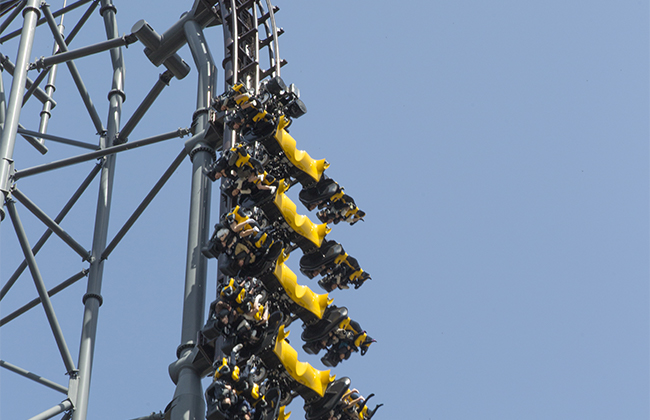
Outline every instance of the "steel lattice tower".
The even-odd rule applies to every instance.
[[[5,0],[0,3],[0,41],[3,45],[0,61],[5,78],[13,77],[7,91],[0,81],[0,188],[3,198],[3,235],[8,235],[12,226],[24,255],[24,262],[2,261],[5,266],[19,263],[12,275],[1,280],[0,300],[4,298],[16,282],[33,280],[39,295],[0,320],[1,327],[37,306],[42,306],[67,375],[62,378],[44,378],[8,361],[0,361],[1,366],[29,379],[64,395],[63,401],[53,400],[50,408],[32,419],[47,419],[59,415],[76,420],[86,419],[88,406],[105,267],[108,258],[165,184],[185,159],[191,160],[191,194],[181,341],[176,353],[179,359],[170,366],[170,373],[177,386],[169,412],[172,419],[203,419],[206,413],[199,373],[193,362],[196,332],[204,325],[207,260],[198,250],[209,236],[211,185],[203,174],[221,148],[230,147],[235,135],[226,128],[222,140],[209,129],[211,99],[222,91],[216,86],[217,67],[203,29],[220,24],[223,29],[224,51],[222,63],[226,88],[239,82],[256,91],[263,79],[279,75],[285,61],[279,57],[278,37],[283,32],[276,27],[274,14],[277,10],[267,0],[231,1],[196,0],[189,11],[160,35],[144,21],[137,22],[128,35],[120,36],[117,27],[117,9],[112,0],[79,0],[56,10],[38,0]],[[118,155],[130,150],[189,135],[172,162],[115,235],[108,236],[116,172],[120,171]],[[192,66],[198,82],[196,108],[188,117],[191,126],[134,140],[128,138],[172,79],[184,79]],[[123,103],[126,97],[123,47],[140,43],[145,47],[144,53],[152,64],[166,68],[133,113],[124,116]],[[40,209],[38,197],[21,188],[21,180],[51,176],[72,166],[97,161],[82,181],[67,180],[74,192],[57,212]],[[83,300],[83,321],[77,361],[73,360],[66,337],[73,337],[72,332],[62,330],[50,298],[86,277],[87,282]],[[98,100],[87,88],[77,62],[94,55],[110,57],[111,78],[108,92],[108,115],[102,119],[92,99]],[[56,108],[57,99],[67,95],[80,97],[85,114],[79,118],[90,120],[93,131],[83,136],[96,141],[79,141],[64,133],[48,134],[49,122],[66,111]],[[73,268],[66,264],[65,271],[74,273],[48,291],[43,278],[55,277],[40,269],[38,253],[48,240],[61,240],[67,252],[83,260]],[[93,183],[99,184],[94,210],[85,210],[95,216],[86,242],[63,228],[64,220]],[[84,27],[105,27],[105,40],[89,43],[77,36]],[[57,73],[65,67],[75,83],[70,92],[55,92]],[[44,233],[32,244],[20,216],[29,213],[37,219],[33,228]],[[31,62],[34,48],[55,43],[52,55]],[[38,129],[19,123],[30,109],[37,109],[39,123]],[[64,16],[82,12],[69,33],[65,33],[62,23]],[[65,154],[50,158],[48,145],[68,144]],[[193,66],[188,65],[176,52],[187,44],[192,54]],[[40,155],[17,153],[16,142],[25,142]],[[231,204],[222,200],[220,212],[226,211]],[[11,33],[8,29],[22,20],[21,27]],[[37,33],[37,27],[42,25],[50,28]]]

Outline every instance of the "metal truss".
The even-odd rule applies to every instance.
[[[275,25],[275,8],[266,0],[195,0],[189,11],[161,35],[144,21],[137,22],[128,35],[119,36],[116,18],[117,9],[112,0],[79,0],[56,10],[42,0],[10,0],[0,2],[0,65],[6,81],[11,76],[11,85],[7,93],[0,77],[0,186],[3,202],[0,214],[4,227],[1,235],[16,234],[24,261],[2,261],[3,266],[16,265],[13,275],[0,279],[0,302],[17,283],[33,281],[38,295],[0,319],[1,328],[38,306],[42,307],[55,342],[66,375],[62,378],[45,378],[7,360],[0,360],[0,366],[16,374],[16,381],[29,380],[59,392],[64,398],[52,400],[51,408],[31,418],[48,419],[62,414],[64,419],[84,420],[87,416],[100,307],[103,303],[102,286],[107,259],[184,160],[190,158],[192,166],[191,193],[181,340],[177,350],[177,360],[168,368],[177,390],[166,412],[166,419],[203,419],[205,412],[200,371],[193,362],[196,334],[204,324],[207,260],[198,250],[209,236],[211,183],[203,175],[219,149],[232,146],[234,135],[226,126],[222,135],[209,130],[209,110],[212,100],[220,93],[216,85],[217,67],[203,30],[208,26],[222,25],[224,37],[223,71],[226,89],[239,81],[256,91],[263,79],[278,75],[285,62],[279,58],[278,37],[283,33]],[[109,225],[118,155],[133,149],[187,136],[191,136],[117,233],[109,238]],[[196,70],[197,86],[196,109],[186,111],[190,127],[159,133],[132,141],[129,137],[166,87],[175,79],[184,79],[191,69],[176,52],[185,45],[189,46]],[[140,42],[150,63],[166,67],[132,115],[122,115],[125,98],[125,67],[122,47]],[[50,176],[69,167],[94,161],[83,180],[67,179],[74,192],[56,214],[41,208],[39,198],[21,185],[26,179]],[[82,280],[86,285],[82,308],[64,308],[78,312],[83,319],[77,360],[73,359],[67,339],[75,332],[64,332],[50,298]],[[83,81],[87,76],[77,64],[83,60],[109,55],[111,64],[108,97],[108,115],[102,119],[95,105],[97,98]],[[66,252],[82,260],[75,266],[67,263],[60,269],[69,273],[66,279],[48,289],[46,285],[54,276],[39,267],[39,251],[51,240],[60,240]],[[66,117],[67,110],[57,108],[56,97],[78,97],[86,114],[75,116],[92,129],[81,138],[65,132],[48,133],[51,120]],[[85,206],[83,213],[96,215],[91,226],[68,232],[63,227],[66,218],[77,205]],[[103,26],[105,40],[84,45],[79,32]],[[66,67],[74,83],[74,90],[56,91],[58,71]],[[51,55],[30,62],[34,49],[45,45],[54,45]],[[98,186],[95,208],[79,202],[93,185]],[[38,128],[20,124],[28,114],[38,114]],[[55,144],[64,144],[71,153],[49,157]],[[63,19],[71,14],[77,19],[69,33],[65,34]],[[26,144],[39,154],[18,152],[17,141]],[[32,245],[27,231],[42,231],[41,235]],[[231,204],[222,200],[220,212],[227,211]],[[26,214],[30,215],[29,224],[20,218]],[[162,413],[144,418],[162,418]]]

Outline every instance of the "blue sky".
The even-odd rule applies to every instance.
[[[332,371],[338,376],[350,376],[353,386],[385,405],[374,418],[481,419],[647,419],[649,414],[648,116],[649,112],[648,5],[645,1],[485,2],[468,0],[452,2],[278,2],[277,23],[287,31],[280,39],[280,55],[290,63],[281,70],[284,81],[298,85],[309,111],[290,128],[299,148],[332,164],[326,173],[339,182],[368,215],[363,223],[335,226],[327,238],[338,240],[373,278],[358,290],[336,291],[330,295],[378,341],[363,358],[358,353]],[[89,413],[91,419],[130,419],[163,410],[175,392],[166,370],[179,344],[189,201],[190,164],[186,161],[106,262]],[[180,150],[183,140],[177,139],[118,156],[109,238],[113,237]],[[67,386],[65,370],[40,307],[0,329],[0,358]],[[178,52],[193,69],[184,81],[174,80],[129,139],[133,140],[189,126],[195,106],[196,70],[187,46]],[[60,402],[63,396],[4,370],[0,371],[0,418],[28,418]],[[50,133],[91,142],[98,141],[65,68],[61,68]],[[51,214],[55,214],[90,170],[92,162],[54,173],[20,180],[18,187]],[[132,24],[143,17],[161,34],[192,4],[168,1],[117,2],[120,33],[129,33]],[[124,50],[127,69],[124,123],[162,72],[147,61],[139,43]],[[85,288],[82,281],[52,299],[76,362]],[[83,268],[79,258],[54,237],[37,258],[49,288]],[[110,72],[108,55],[76,60],[103,121],[106,117]],[[97,187],[95,183],[62,225],[80,242],[90,248]],[[21,258],[9,219],[0,226],[0,283],[4,283]],[[49,143],[50,152],[43,158],[19,139],[15,155],[17,169],[79,153],[70,147]],[[2,317],[36,296],[32,280],[24,274],[0,305]],[[75,40],[76,47],[104,39],[103,26],[98,20]],[[222,59],[221,28],[205,30],[217,63]],[[19,207],[32,245],[44,228]],[[52,42],[43,25],[33,57],[50,54]],[[20,123],[36,130],[40,106],[27,105]],[[215,292],[215,261],[211,261],[206,309]],[[15,44],[8,42],[0,50],[15,62]],[[299,347],[300,326],[292,325],[291,345]],[[303,355],[301,359],[323,369],[318,357]],[[315,282],[301,276],[298,281],[320,292]],[[295,269],[300,253],[288,260]],[[7,92],[12,79],[3,74]],[[299,404],[292,415],[303,418]],[[69,31],[77,18],[66,20]]]

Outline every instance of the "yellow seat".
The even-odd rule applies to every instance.
[[[289,331],[284,331],[284,325],[280,325],[273,352],[278,358],[289,375],[300,384],[310,389],[323,397],[329,383],[335,379],[334,375],[330,376],[330,371],[321,371],[314,368],[308,363],[298,361],[296,350],[284,339],[289,335]]]
[[[297,284],[297,276],[284,263],[288,257],[281,255],[275,265],[274,275],[282,286],[288,296],[297,304],[310,312],[320,319],[322,318],[324,312],[328,305],[332,303],[333,299],[329,298],[328,294],[315,294],[309,287]]]
[[[281,182],[275,195],[274,203],[281,213],[284,219],[293,231],[312,242],[316,247],[320,247],[325,236],[331,229],[325,224],[316,225],[306,216],[297,214],[295,203],[287,197],[284,193],[288,188],[287,182]]]
[[[276,132],[274,136],[280,146],[291,163],[297,168],[311,177],[314,181],[318,182],[320,179],[324,171],[329,165],[324,159],[316,160],[310,157],[306,151],[296,149],[296,140],[284,129],[290,122],[283,116],[281,116],[278,125]]]

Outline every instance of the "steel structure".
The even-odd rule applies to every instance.
[[[224,56],[222,64],[226,89],[239,82],[256,91],[263,79],[280,75],[280,68],[287,62],[279,58],[278,37],[282,32],[275,24],[275,8],[266,0],[197,0],[177,22],[160,34],[144,21],[136,22],[129,35],[120,36],[117,29],[116,6],[112,0],[77,0],[56,10],[40,0],[2,0],[0,4],[0,41],[3,45],[0,60],[5,78],[12,77],[7,97],[0,78],[0,190],[2,194],[2,235],[10,234],[12,225],[25,258],[11,276],[1,280],[0,300],[4,298],[25,271],[20,281],[27,281],[30,274],[39,295],[0,320],[2,327],[38,305],[44,308],[67,378],[44,378],[8,361],[0,360],[0,366],[26,378],[64,394],[63,400],[52,401],[51,408],[31,418],[46,419],[61,415],[66,419],[85,420],[87,415],[105,268],[107,259],[184,159],[191,159],[191,192],[181,339],[177,351],[177,359],[168,369],[177,389],[166,413],[170,419],[202,419],[206,415],[200,371],[195,362],[195,337],[204,324],[207,259],[198,251],[208,238],[211,185],[203,174],[220,149],[231,147],[235,135],[226,127],[222,133],[216,133],[209,127],[209,106],[219,91],[216,82],[217,66],[203,31],[207,26],[223,26]],[[108,237],[115,175],[119,170],[118,155],[129,150],[189,135],[177,156],[115,235]],[[164,89],[172,80],[185,78],[192,66],[198,81],[196,107],[189,119],[191,126],[132,141],[130,135]],[[39,200],[20,188],[21,180],[51,174],[76,164],[97,161],[58,214],[49,214],[36,204]],[[79,95],[95,132],[84,138],[95,138],[95,142],[79,141],[60,133],[48,134],[49,121],[66,111],[56,109],[55,93],[57,74],[63,64],[67,67],[77,92],[57,92],[56,96]],[[123,47],[137,43],[144,45],[144,53],[152,64],[166,69],[134,112],[125,116],[121,110],[126,97]],[[83,319],[78,360],[74,360],[60,324],[50,298],[87,276],[86,292],[83,296]],[[65,281],[47,291],[37,253],[53,235],[58,237],[72,253],[81,257],[82,262]],[[100,117],[76,62],[92,55],[110,56],[111,76],[107,118]],[[62,228],[62,222],[88,188],[98,178],[98,187],[91,241],[87,244]],[[83,27],[96,25],[100,19],[105,29],[105,40],[78,47],[84,41],[75,39]],[[34,244],[30,243],[20,216],[28,212],[33,214],[45,232]],[[20,125],[24,112],[37,101],[41,104],[38,130]],[[37,162],[14,154],[16,143],[24,141],[42,155]],[[48,144],[65,144],[80,152],[52,159],[48,157]],[[55,45],[50,56],[31,61],[33,47],[44,44]],[[66,34],[62,23],[65,15],[83,11],[70,32]],[[185,45],[189,45],[194,66],[188,65],[176,52]],[[50,29],[44,38],[35,38],[36,28],[43,24]],[[222,199],[220,212],[228,211],[231,204]],[[22,20],[20,28],[12,32],[8,30]],[[5,45],[19,43],[11,53]],[[5,265],[15,262],[2,260]],[[59,385],[67,379],[67,386]]]

